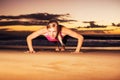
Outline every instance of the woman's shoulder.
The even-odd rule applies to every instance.
[[[47,28],[45,27],[43,27],[41,28],[35,32],[42,34],[43,34],[47,32]]]
[[[43,27],[38,30],[40,31],[47,31],[47,28],[45,27]]]
[[[70,30],[70,29],[64,26],[63,26],[61,30],[61,31],[63,34],[67,34]]]
[[[64,26],[62,26],[62,31],[68,30],[70,29]]]

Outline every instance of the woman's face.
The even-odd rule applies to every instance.
[[[48,29],[49,35],[53,38],[55,38],[57,33],[57,25],[58,27],[57,23],[53,22],[48,24]]]

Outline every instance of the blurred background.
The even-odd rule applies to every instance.
[[[52,19],[54,19],[58,20],[60,24],[65,26],[83,35],[85,39],[83,45],[85,47],[120,47],[120,1],[118,0],[48,0],[0,0],[0,47],[7,46],[27,46],[26,41],[26,37],[33,32],[38,30],[44,27],[46,27],[47,22]],[[45,37],[41,36],[39,36],[39,37],[33,40],[33,45],[38,46],[50,46],[55,45],[54,43],[50,43]],[[77,40],[70,37],[68,37],[67,41],[66,46],[76,46],[77,42]]]

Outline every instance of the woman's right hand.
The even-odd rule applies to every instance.
[[[37,53],[34,51],[27,51],[24,53]]]

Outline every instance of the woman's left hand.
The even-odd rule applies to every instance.
[[[27,51],[24,53],[36,53],[36,51]]]
[[[80,54],[84,52],[75,51],[71,53]]]

